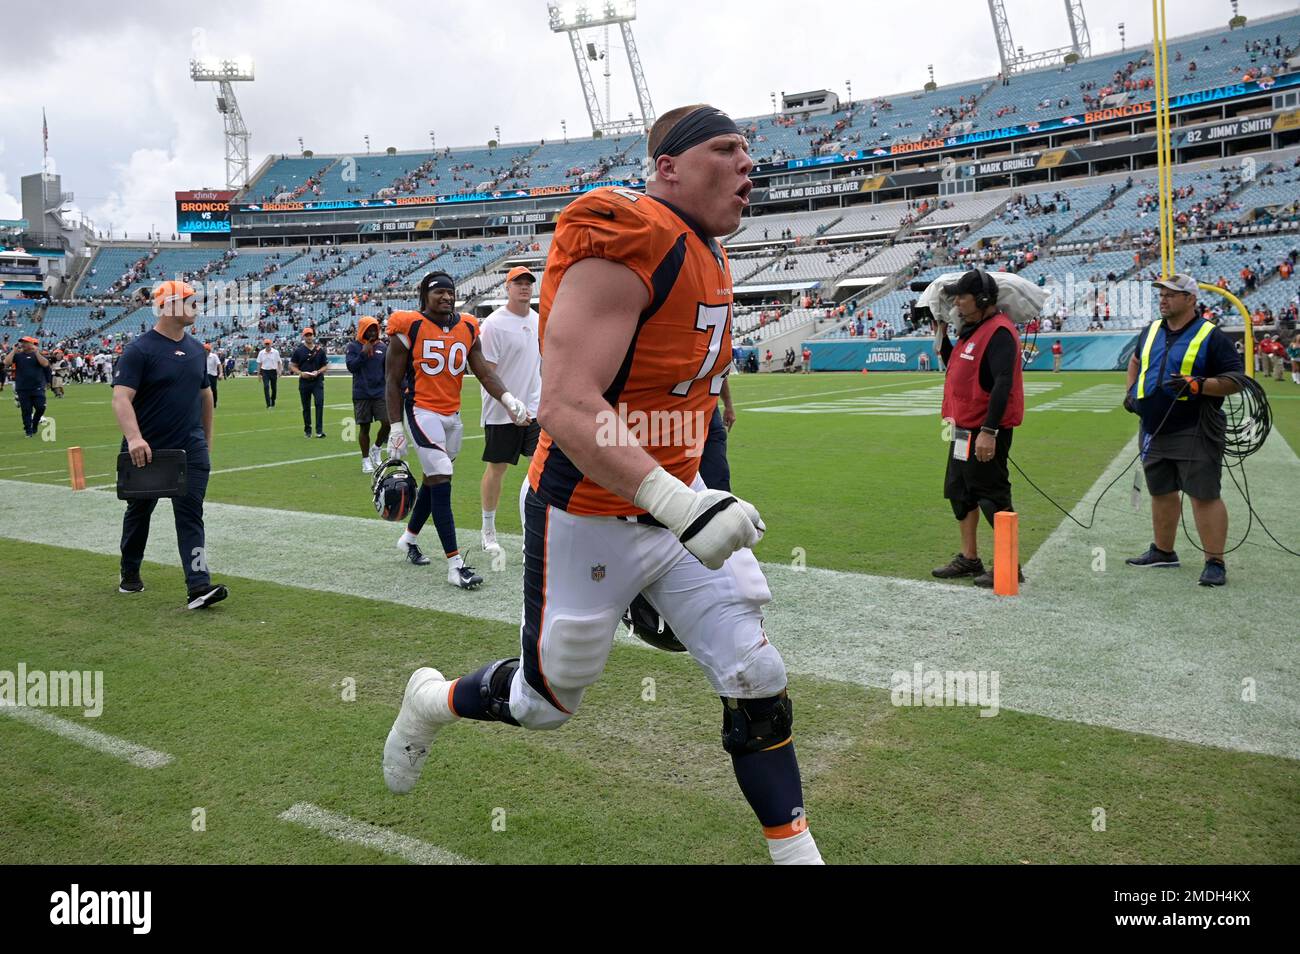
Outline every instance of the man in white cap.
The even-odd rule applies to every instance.
[[[1128,369],[1128,388],[1123,407],[1141,417],[1139,440],[1141,457],[1152,502],[1153,541],[1147,552],[1125,562],[1136,567],[1180,567],[1174,544],[1182,509],[1181,493],[1188,495],[1206,559],[1198,584],[1205,586],[1226,585],[1224,550],[1228,525],[1227,509],[1219,494],[1226,429],[1223,398],[1240,390],[1244,368],[1230,338],[1197,310],[1198,282],[1188,274],[1176,274],[1156,282],[1161,317],[1138,335]]]
[[[484,357],[494,365],[497,375],[510,393],[517,396],[528,407],[529,421],[523,425],[517,425],[508,410],[482,387],[481,423],[484,429],[485,443],[482,459],[486,464],[481,484],[482,524],[481,538],[484,551],[495,552],[501,550],[496,538],[495,515],[507,467],[518,463],[521,455],[530,458],[537,446],[540,430],[536,417],[541,387],[541,360],[538,342],[539,315],[530,307],[536,278],[526,266],[516,266],[508,272],[505,284],[507,301],[483,321],[480,339]]]

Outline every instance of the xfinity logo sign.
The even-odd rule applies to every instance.
[[[51,895],[52,909],[50,915],[51,925],[130,925],[134,934],[148,934],[151,929],[151,891],[83,891],[74,883],[69,891],[58,891]]]

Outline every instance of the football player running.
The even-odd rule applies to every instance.
[[[452,275],[439,271],[424,276],[419,287],[420,311],[396,311],[388,319],[389,345],[385,363],[386,397],[391,425],[387,456],[400,459],[408,448],[407,427],[424,475],[405,530],[397,544],[415,566],[432,562],[419,550],[418,534],[432,515],[448,564],[448,583],[463,589],[476,589],[484,580],[464,563],[458,549],[451,500],[452,464],[461,447],[463,432],[460,410],[463,376],[468,367],[491,396],[501,402],[519,426],[528,423],[528,407],[506,391],[482,352],[477,321],[472,315],[455,313],[455,287]],[[405,392],[404,381],[413,381],[409,392]]]
[[[544,357],[539,418],[543,431],[530,468],[525,504],[524,601],[520,657],[498,660],[451,681],[431,667],[414,671],[384,748],[383,769],[389,790],[403,794],[415,786],[437,732],[458,719],[496,721],[532,729],[557,729],[572,716],[605,667],[619,619],[637,593],[644,593],[705,672],[722,703],[722,746],[731,756],[737,781],[763,829],[771,856],[778,864],[822,862],[806,820],[784,661],[764,635],[762,608],[771,595],[752,548],[765,530],[756,508],[725,490],[706,490],[697,473],[709,422],[731,362],[732,283],[727,256],[715,238],[736,231],[752,187],[747,141],[731,119],[709,105],[675,108],[656,121],[647,142],[654,169],[645,194],[617,188],[595,189],[570,204],[560,217],[543,279],[539,308]],[[633,416],[695,421],[669,440],[651,438],[642,446],[628,431]]]

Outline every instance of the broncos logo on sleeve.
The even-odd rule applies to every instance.
[[[553,301],[568,268],[578,261],[596,256],[629,267],[645,285],[649,297],[623,361],[604,396],[645,450],[668,471],[688,484],[696,476],[711,417],[732,359],[731,333],[732,283],[727,256],[718,241],[701,233],[689,217],[665,202],[624,188],[595,189],[570,204],[559,218],[541,287],[539,341],[543,336]],[[636,515],[645,511],[585,477],[544,429],[529,472],[529,483],[547,504],[577,515]]]
[[[453,315],[451,326],[445,329],[418,311],[397,311],[390,316],[387,323],[388,336],[399,338],[409,348],[408,379],[413,381],[413,406],[448,415],[458,412],[461,404],[462,379],[468,367],[469,352],[480,333],[477,319],[468,314]]]

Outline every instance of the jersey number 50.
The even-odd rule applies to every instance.
[[[468,362],[468,351],[463,342],[452,342],[450,349],[446,349],[447,341],[439,339],[425,339],[422,344],[422,360],[418,366],[425,374],[438,375],[446,369],[454,376],[462,375],[466,370]]]

